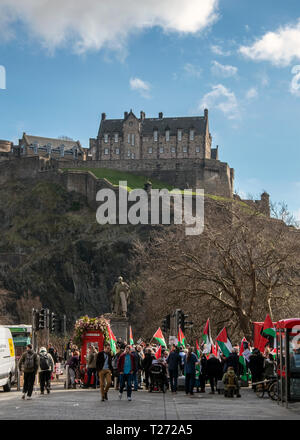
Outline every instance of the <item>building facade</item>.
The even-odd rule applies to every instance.
[[[131,110],[129,113],[125,111],[123,119],[106,119],[106,114],[102,112],[102,116],[97,138],[90,139],[90,154],[93,160],[109,161],[128,160],[155,159],[218,159],[218,149],[211,149],[212,139],[209,130],[208,111],[204,110],[204,116],[200,117],[190,117],[164,118],[163,113],[159,113],[157,118],[147,118],[143,111],[140,112],[140,118],[137,118]]]

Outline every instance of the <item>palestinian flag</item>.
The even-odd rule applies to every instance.
[[[130,325],[129,338],[129,345],[133,346],[134,344],[132,332],[132,329]]]
[[[155,354],[155,357],[157,360],[161,358],[162,356],[162,348],[160,345],[159,347]]]
[[[213,343],[212,348],[212,355],[213,353],[216,357],[216,358],[220,359],[220,351],[218,345],[217,341],[215,345]]]
[[[109,339],[111,350],[114,355],[116,354],[116,338],[109,325],[108,328]]]
[[[212,352],[213,342],[212,337],[211,339],[210,320],[208,319],[204,328],[204,329],[202,337],[204,346],[203,353],[204,353],[208,354]]]
[[[227,357],[228,357],[231,352],[233,351],[233,348],[230,340],[228,337],[227,332],[225,327],[224,327],[217,337],[216,340],[223,354]]]
[[[276,338],[276,332],[275,327],[269,315],[269,313],[266,317],[262,330],[262,336],[264,336],[268,338],[270,343]],[[274,344],[273,345],[274,347]]]
[[[200,348],[198,342],[198,340],[196,340],[196,350],[198,358],[200,358],[201,354],[200,352]]]
[[[239,362],[241,365],[242,373],[240,376],[240,377],[243,381],[247,381],[247,374],[246,361],[243,354],[245,349],[245,345],[244,342],[247,342],[246,338],[244,337],[241,342],[240,350],[239,355]]]
[[[185,337],[179,325],[178,336],[178,347],[183,346],[181,347],[185,348]]]
[[[158,328],[158,329],[154,335],[153,334],[153,338],[157,340],[160,344],[162,346],[167,347],[163,334],[160,328]]]

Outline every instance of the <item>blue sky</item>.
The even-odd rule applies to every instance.
[[[220,145],[220,159],[235,169],[235,188],[243,196],[250,194],[256,196],[264,190],[270,192],[272,201],[284,201],[300,220],[299,140],[300,136],[300,41],[300,1],[256,0],[154,0],[149,1],[125,0],[98,1],[94,0],[77,0],[76,5],[70,0],[22,0],[0,0],[0,65],[6,69],[6,89],[0,88],[0,138],[17,141],[24,131],[30,134],[54,137],[64,135],[80,140],[86,148],[90,137],[96,137],[101,113],[106,112],[108,118],[121,118],[124,111],[131,109],[138,115],[143,109],[148,117],[155,117],[161,111],[167,116],[202,115],[204,106],[208,106],[213,145]]]

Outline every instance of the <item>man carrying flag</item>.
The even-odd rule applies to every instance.
[[[162,346],[167,348],[167,346],[162,332],[160,328],[158,328],[158,329],[154,335],[153,334],[153,339],[156,339],[159,343]]]
[[[244,337],[241,342],[240,350],[239,355],[240,372],[241,371],[240,377],[242,381],[246,382],[248,381],[247,372],[247,365],[246,360],[244,356],[244,352],[246,348],[245,345],[248,347],[248,343],[245,337]]]

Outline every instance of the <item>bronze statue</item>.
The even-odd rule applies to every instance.
[[[130,301],[129,299],[130,293],[130,289],[129,285],[125,282],[124,283],[122,276],[118,277],[118,282],[114,285],[112,293],[113,293],[112,300],[112,313],[119,316],[126,317],[127,317],[127,307]]]

